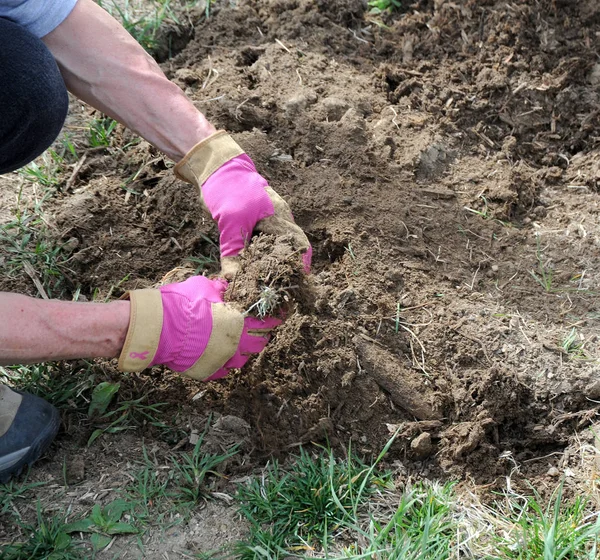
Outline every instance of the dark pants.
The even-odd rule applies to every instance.
[[[27,164],[48,148],[58,135],[64,123],[68,108],[68,97],[65,85],[54,58],[42,41],[20,26],[7,20],[0,18],[0,174],[10,172]]]

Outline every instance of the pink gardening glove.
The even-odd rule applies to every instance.
[[[228,135],[221,130],[193,148],[175,168],[177,175],[181,178],[199,186],[203,203],[217,223],[220,234],[220,242],[222,265],[222,275],[231,278],[238,269],[236,257],[249,241],[254,230],[279,235],[289,235],[296,250],[301,253],[304,272],[310,272],[312,249],[306,235],[295,223],[289,206],[268,184],[266,180],[258,173],[252,161]]]
[[[268,318],[263,320],[247,317],[222,300],[228,283],[222,280],[211,280],[202,276],[194,276],[183,282],[163,286],[156,290],[139,290],[128,293],[132,303],[129,332],[119,362],[120,367],[125,371],[136,371],[160,364],[190,377],[207,381],[224,377],[232,368],[240,368],[247,362],[251,355],[260,353],[269,341],[269,331],[281,324],[280,320]],[[162,303],[162,313],[154,313],[154,308]]]

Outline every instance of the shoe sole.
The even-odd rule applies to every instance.
[[[45,428],[32,443],[25,454],[19,460],[0,471],[0,483],[5,484],[15,477],[21,474],[25,467],[29,467],[43,455],[49,447],[54,439],[60,426],[60,415],[57,409],[52,409],[51,416],[49,421]],[[18,454],[18,451],[12,455]]]

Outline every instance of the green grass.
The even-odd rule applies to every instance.
[[[562,504],[562,489],[562,485],[554,492],[554,496],[544,508],[541,498],[534,492],[533,496],[510,499],[504,509],[504,520],[511,529],[497,539],[498,554],[489,556],[494,560],[558,560],[562,559],[575,560],[592,560],[598,558],[599,549],[600,519],[597,512],[589,513],[586,499],[578,496],[571,504]]]
[[[160,37],[160,29],[167,21],[180,26],[180,21],[175,12],[171,6],[171,0],[151,0],[144,5],[144,12],[142,13],[134,8],[129,0],[117,3],[113,0],[111,2],[99,1],[98,3],[116,18],[120,20],[123,26],[140,44],[149,54],[154,54],[158,46],[158,42]]]
[[[74,411],[84,411],[88,405],[91,391],[95,384],[95,365],[85,363],[71,364],[49,362],[32,365],[17,365],[0,367],[0,383],[5,383],[18,390],[40,396],[58,408]]]
[[[16,512],[18,516],[18,512],[16,511],[15,500],[29,500],[32,496],[32,490],[44,485],[44,482],[27,483],[27,477],[24,478],[26,479],[19,481],[12,480],[5,484],[0,484],[0,520],[3,515]]]
[[[577,331],[575,327],[574,327],[566,334],[561,343],[561,347],[570,357],[582,359],[587,357],[584,349],[585,343]]]
[[[0,250],[6,253],[5,267],[9,275],[14,276],[23,272],[37,279],[49,298],[64,296],[70,292],[71,284],[68,278],[69,270],[66,262],[71,251],[54,238],[48,227],[44,216],[43,205],[53,194],[51,190],[46,190],[42,198],[31,208],[26,207],[22,201],[22,190],[19,193],[13,219],[0,226]]]
[[[402,6],[402,2],[399,0],[368,0],[368,7],[370,8],[370,12],[374,14],[378,14],[386,11],[391,12],[400,10]]]
[[[386,487],[388,476],[375,472],[374,468],[367,466],[349,452],[346,460],[337,460],[331,451],[326,451],[314,456],[301,448],[301,452],[291,467],[283,469],[275,462],[266,468],[261,478],[252,480],[248,486],[240,486],[237,496],[240,512],[250,523],[250,538],[245,542],[238,543],[235,552],[237,557],[244,559],[263,557],[278,558],[287,551],[308,551],[314,548],[326,547],[332,538],[345,529],[356,516],[358,508],[380,487]]]
[[[37,511],[37,522],[29,524],[18,522],[18,526],[23,534],[23,537],[8,544],[0,550],[0,560],[76,560],[84,557],[80,548],[66,531],[67,526],[63,515],[51,515],[42,511],[38,502]]]
[[[111,145],[112,141],[111,136],[118,124],[116,121],[108,117],[101,117],[90,122],[88,129],[88,140],[90,147],[94,148],[99,147],[107,147]]]
[[[536,248],[537,270],[531,270],[530,273],[534,280],[539,283],[544,290],[549,293],[553,291],[553,270],[550,266],[549,261],[544,258],[543,251],[541,245],[540,236],[536,234]]]

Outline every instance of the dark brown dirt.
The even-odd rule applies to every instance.
[[[429,476],[470,476],[479,484],[494,484],[521,461],[524,478],[544,474],[536,459],[564,449],[582,426],[580,410],[593,417],[597,390],[593,361],[597,355],[599,253],[598,202],[600,135],[600,12],[594,1],[526,0],[514,4],[498,0],[419,1],[376,25],[359,0],[240,0],[234,8],[217,3],[210,19],[197,24],[193,41],[163,67],[216,126],[230,130],[277,192],[286,198],[315,248],[309,289],[315,299],[293,307],[264,353],[236,375],[202,387],[169,374],[152,374],[161,400],[184,406],[200,418],[213,411],[237,416],[249,423],[254,459],[285,455],[298,444],[316,441],[344,448],[351,440],[358,453],[378,453],[398,425],[401,430],[390,456]],[[115,150],[91,154],[72,191],[57,195],[55,223],[63,240],[78,240],[69,266],[87,298],[98,288],[102,294],[155,283],[170,269],[214,251],[215,227],[202,214],[193,188],[173,179],[168,163],[143,142],[133,151]],[[567,352],[560,343],[573,327],[585,338],[585,361]],[[288,290],[296,283],[282,270]],[[216,260],[205,272],[217,271]],[[190,400],[201,388],[202,398]]]

